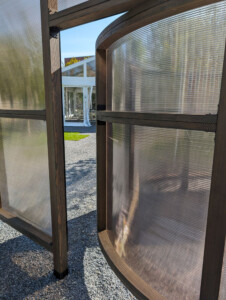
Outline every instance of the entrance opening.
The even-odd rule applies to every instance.
[[[67,30],[61,32],[61,51],[62,73],[62,99],[65,139],[65,157],[66,179],[67,203],[68,224],[69,258],[70,273],[73,278],[74,270],[79,273],[78,278],[80,278],[79,289],[83,291],[83,299],[104,299],[107,295],[111,295],[117,299],[135,299],[127,289],[119,280],[108,265],[100,249],[96,233],[97,229],[96,210],[96,77],[95,44],[98,36],[108,24],[119,16],[115,16]],[[75,140],[67,140],[68,133],[70,133],[70,137],[74,135]],[[107,284],[109,279],[112,285]],[[101,273],[97,271],[101,269]]]

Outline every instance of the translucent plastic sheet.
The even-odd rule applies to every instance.
[[[112,242],[118,254],[128,265],[134,271],[145,281],[167,299],[186,299],[195,300],[199,298],[207,217],[212,167],[214,143],[214,133],[174,129],[165,129],[126,125],[109,124],[108,137],[108,172],[109,184],[107,188],[111,190],[108,200],[109,217],[108,226],[112,233]]]
[[[83,65],[76,67],[69,70],[63,72],[62,75],[63,76],[81,77],[85,76],[84,75]]]
[[[60,11],[71,7],[76,5],[89,1],[87,0],[58,0],[58,10]]]
[[[0,1],[0,109],[45,109],[44,86],[43,59],[41,29],[40,6],[40,0],[12,0],[8,1]]]
[[[4,118],[0,120],[0,186],[2,206],[3,208],[25,220],[29,223],[51,235],[51,220],[50,197],[48,158],[47,146],[46,121],[32,120],[10,119]]]
[[[92,61],[87,63],[87,77],[95,77],[96,75],[96,64],[95,60]]]
[[[112,90],[108,99],[107,108],[116,111],[132,111],[174,113],[197,114],[217,113],[219,98],[226,34],[226,1],[220,2],[189,11],[167,18],[146,26],[131,33],[118,40],[110,47],[108,55],[108,60],[113,67],[108,70],[112,83]]]

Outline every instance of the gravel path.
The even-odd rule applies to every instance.
[[[0,299],[14,300],[27,299],[80,299],[109,300],[107,299],[124,300],[135,299],[115,275],[108,265],[100,250],[97,239],[96,230],[96,181],[95,132],[89,129],[90,136],[78,142],[70,141],[66,141],[65,146],[68,213],[69,247],[69,275],[61,281],[56,279],[53,275],[52,254],[42,248],[4,223],[0,222],[0,269],[1,273],[0,282]]]

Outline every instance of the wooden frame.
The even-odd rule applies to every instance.
[[[108,92],[108,85],[111,85],[107,75],[108,62],[105,57],[109,47],[116,41],[125,35],[141,27],[167,17],[195,8],[221,1],[198,0],[188,0],[180,1],[176,0],[166,1],[159,1],[147,1],[133,9],[115,21],[102,32],[97,41],[96,45],[97,67],[97,156],[97,187],[98,221],[99,239],[102,250],[112,268],[129,289],[139,298],[150,299],[162,299],[162,297],[142,280],[138,280],[135,274],[125,266],[123,262],[114,249],[112,244],[107,220],[109,212],[107,206],[109,194],[108,187],[108,180],[106,176],[109,162],[106,140],[107,131],[106,123],[136,124],[137,125],[171,128],[178,128],[216,132],[216,141],[212,179],[206,232],[205,251],[203,262],[202,282],[201,287],[200,299],[205,300],[218,299],[224,251],[226,228],[226,204],[225,200],[226,194],[225,182],[226,162],[224,158],[226,150],[226,144],[224,135],[226,108],[226,54],[224,60],[223,75],[222,80],[220,102],[218,115],[197,116],[160,114],[125,112],[106,111]]]
[[[52,224],[52,236],[46,233],[11,213],[2,208],[0,203],[0,219],[14,228],[27,236],[44,247],[48,250],[53,252],[54,262],[54,273],[58,278],[62,278],[68,273],[67,260],[67,233],[65,180],[64,147],[62,116],[61,87],[61,75],[59,39],[50,38],[48,21],[49,15],[49,7],[56,7],[57,1],[52,1],[40,0],[41,15],[42,35],[43,53],[44,71],[45,99],[46,109],[42,110],[18,110],[0,109],[0,118],[7,118],[43,120],[46,121],[47,127],[48,156],[49,160],[50,195]],[[1,157],[0,166],[2,177],[4,181],[1,185],[7,195],[7,180],[4,176],[5,172],[4,157]],[[50,60],[53,55],[56,60]],[[0,123],[0,134],[2,133]]]
[[[224,62],[219,114],[214,116],[205,116],[199,120],[183,115],[170,120],[170,116],[164,115],[160,118],[153,114],[142,115],[126,112],[117,114],[106,111],[107,87],[108,83],[106,54],[107,50],[112,43],[126,34],[140,27],[181,12],[219,1],[215,0],[141,0],[92,0],[61,11],[57,13],[57,0],[41,0],[41,8],[45,86],[46,110],[38,113],[30,111],[16,111],[0,110],[0,117],[13,117],[20,118],[46,120],[47,126],[51,199],[53,232],[53,236],[51,240],[34,231],[32,227],[25,230],[25,226],[1,210],[0,214],[8,223],[37,241],[47,248],[53,251],[55,275],[60,278],[64,277],[68,272],[67,259],[67,240],[64,153],[62,113],[62,102],[59,31],[129,10],[129,12],[117,20],[104,30],[97,42],[96,62],[97,66],[96,82],[97,94],[97,190],[98,232],[101,247],[112,268],[137,297],[147,299],[151,297],[155,299],[164,299],[159,294],[148,286],[124,265],[112,246],[109,237],[107,229],[107,171],[111,166],[107,158],[106,145],[107,121],[153,126],[189,128],[193,130],[216,131],[216,142],[207,229],[201,292],[201,300],[217,299],[219,291],[220,277],[222,266],[223,252],[226,222],[224,217],[226,192],[225,187],[225,179],[226,161],[221,159],[226,151],[226,143],[224,137],[226,106],[226,63]],[[213,281],[213,271],[216,276]]]
[[[47,130],[49,161],[50,183],[52,226],[53,251],[54,261],[54,274],[61,279],[68,273],[67,256],[67,227],[66,204],[65,168],[64,149],[63,126],[61,82],[60,48],[60,43],[59,34],[52,36],[51,35],[48,22],[49,14],[49,10],[57,9],[57,1],[51,0],[41,0],[41,11],[42,29],[43,51],[45,87],[46,111]]]

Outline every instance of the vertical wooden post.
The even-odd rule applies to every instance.
[[[200,299],[205,300],[214,300],[218,299],[223,261],[224,250],[226,230],[226,155],[226,140],[225,136],[226,122],[226,50],[225,52],[220,97],[217,126],[215,141],[215,150],[214,154],[212,178],[208,213],[207,226],[204,257],[201,290]]]
[[[3,134],[1,122],[1,118],[0,121],[0,208],[2,208],[2,206],[3,198],[5,203],[8,203],[8,189],[6,172],[5,165],[4,149],[3,144]]]
[[[48,22],[49,10],[54,12],[57,8],[57,1],[55,0],[45,1],[47,0],[41,0],[42,35],[43,45],[44,70],[45,86],[46,112],[49,161],[50,183],[51,204],[52,222],[53,254],[54,258],[54,274],[61,279],[68,273],[67,256],[67,226],[66,205],[65,168],[64,149],[63,126],[62,97],[61,71],[60,54],[60,41],[59,34],[56,27],[51,33]]]
[[[98,231],[99,232],[106,229],[106,122],[101,122],[97,120],[96,125],[97,134],[96,132],[97,152],[97,213],[98,225],[97,223]],[[105,68],[106,60],[106,50],[96,50],[96,65],[98,66],[96,69],[96,82],[97,106],[97,110],[106,110],[106,66]]]

